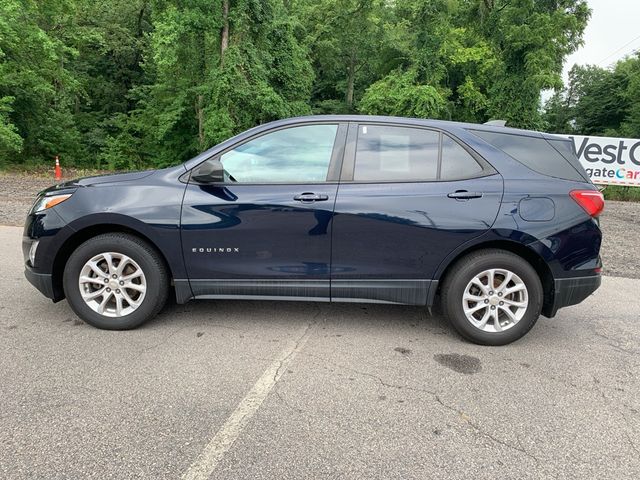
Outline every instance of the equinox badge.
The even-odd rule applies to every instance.
[[[239,247],[194,247],[192,249],[192,253],[239,253]]]

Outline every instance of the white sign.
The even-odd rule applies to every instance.
[[[574,151],[594,184],[640,186],[640,140],[591,136],[563,135],[573,140]]]

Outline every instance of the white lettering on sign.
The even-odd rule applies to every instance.
[[[598,184],[613,185],[640,186],[640,139],[629,139],[593,136],[562,135],[572,140],[575,153],[593,182]]]

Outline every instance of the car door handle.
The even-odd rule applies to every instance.
[[[317,194],[310,192],[306,192],[301,194],[300,194],[293,197],[295,201],[305,202],[309,203],[319,201],[325,201],[329,199],[328,195],[324,194]]]
[[[450,199],[451,198],[462,200],[477,198],[480,198],[484,195],[480,192],[471,192],[464,190],[457,190],[459,191],[452,192],[447,195]]]

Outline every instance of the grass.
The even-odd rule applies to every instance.
[[[606,186],[602,191],[606,200],[628,201],[631,202],[640,202],[640,186]]]

